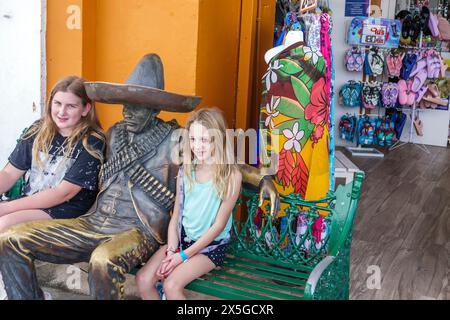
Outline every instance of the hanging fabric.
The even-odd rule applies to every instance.
[[[263,93],[261,109],[260,127],[274,134],[274,138],[279,138],[279,145],[273,144],[269,141],[267,146],[261,146],[266,149],[279,154],[279,169],[274,181],[280,194],[296,193],[307,199],[312,199],[316,200],[325,196],[329,187],[328,148],[329,106],[326,94],[326,63],[321,51],[305,46],[303,42],[298,42],[287,48],[276,55],[270,60],[267,72],[263,77]]]

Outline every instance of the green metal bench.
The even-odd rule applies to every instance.
[[[2,195],[1,193],[0,195],[0,199],[3,196],[10,200],[17,198],[23,195],[23,188],[25,184],[25,179],[23,176],[19,178],[19,179],[9,190]],[[25,133],[28,128],[25,128],[22,133],[22,134]],[[17,143],[19,140],[20,139],[17,139]]]
[[[24,177],[21,177],[8,191],[4,193],[4,195],[6,198],[11,200],[20,197],[23,193],[23,189],[25,182],[25,181]]]
[[[240,219],[234,219],[230,246],[223,266],[214,270],[189,284],[186,289],[223,299],[308,299],[349,299],[349,265],[353,223],[365,173],[357,172],[353,181],[345,186],[339,186],[336,192],[319,201],[305,201],[295,194],[281,197],[280,202],[285,204],[284,228],[280,222],[281,218],[273,218],[269,215],[262,215],[262,223],[257,222],[258,193],[244,190],[240,204],[244,216]],[[327,230],[320,242],[317,242],[313,230],[313,226],[320,213],[329,212],[323,220]],[[306,224],[301,233],[296,230],[299,214]]]

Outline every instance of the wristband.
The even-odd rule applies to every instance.
[[[183,250],[180,250],[179,253],[184,263],[185,262],[188,260],[188,256],[186,254]]]

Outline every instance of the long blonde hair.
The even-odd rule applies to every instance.
[[[234,154],[231,142],[226,137],[226,132],[227,126],[222,111],[216,108],[202,108],[192,113],[187,122],[184,132],[182,150],[183,148],[183,159],[184,173],[188,180],[188,188],[191,188],[193,181],[193,172],[195,169],[195,158],[190,146],[189,131],[193,123],[197,122],[206,128],[210,134],[211,139],[214,164],[213,183],[218,193],[219,197],[223,200],[232,195],[235,191],[229,187],[235,185],[236,171],[239,170],[235,163]]]
[[[52,141],[58,131],[58,129],[51,116],[51,109],[53,98],[57,92],[69,92],[79,97],[82,101],[83,106],[90,102],[91,108],[88,114],[80,119],[80,121],[64,142],[65,147],[63,156],[69,159],[77,144],[81,140],[82,144],[89,154],[98,159],[103,163],[103,150],[100,151],[93,148],[88,144],[88,139],[91,135],[105,142],[105,136],[100,125],[95,109],[94,104],[87,95],[84,85],[85,79],[75,76],[68,76],[59,81],[53,88],[46,105],[43,117],[32,125],[24,134],[21,138],[28,139],[35,136],[32,152],[32,156],[40,168],[43,164],[39,156],[39,152],[42,152],[48,157]]]

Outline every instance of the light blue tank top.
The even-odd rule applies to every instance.
[[[185,230],[186,234],[191,240],[196,241],[214,224],[219,208],[221,204],[221,200],[213,183],[212,179],[204,183],[197,183],[195,176],[195,172],[193,172],[193,182],[189,190],[188,180],[186,176],[183,177],[184,181],[184,197],[183,218],[182,223]],[[230,231],[232,224],[232,215],[231,215],[224,229],[215,240],[216,241],[224,239]]]

